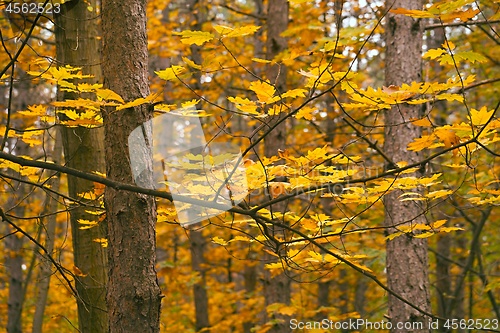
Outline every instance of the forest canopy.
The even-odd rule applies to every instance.
[[[478,0],[429,1],[225,0],[101,0],[2,1],[0,70],[0,250],[5,254],[0,260],[0,328],[9,332],[345,332],[378,330],[396,332],[450,332],[485,331],[500,332],[500,274],[498,240],[500,191],[499,168],[500,8],[498,1]]]

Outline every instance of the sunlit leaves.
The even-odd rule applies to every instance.
[[[276,91],[275,87],[269,83],[264,81],[255,81],[250,84],[250,85],[249,89],[255,92],[259,101],[259,102],[264,103],[266,104],[275,102],[281,99],[279,96],[274,96],[274,95]]]
[[[160,78],[167,81],[172,81],[178,79],[178,76],[186,71],[185,67],[174,65],[170,67],[160,71],[155,71],[155,72],[158,76]]]
[[[438,18],[445,23],[457,19],[463,22],[465,22],[473,18],[480,12],[479,9],[468,8],[464,9],[463,7],[473,2],[470,0],[461,0],[459,1],[442,1],[434,3],[423,10],[412,10],[401,8],[392,9],[391,12],[395,14],[400,14],[410,16],[416,18]]]
[[[253,34],[258,30],[261,28],[259,26],[251,25],[246,25],[241,27],[233,28],[228,26],[220,25],[214,25],[213,27],[221,36],[222,37],[228,37],[226,38],[237,37],[246,36],[252,34]]]
[[[494,112],[494,110],[487,110],[487,106],[483,106],[480,110],[472,109],[470,111],[470,116],[468,116],[469,120],[471,121],[474,126],[480,126],[486,124],[491,118]]]
[[[430,224],[417,224],[397,226],[398,231],[393,233],[386,237],[389,241],[397,237],[404,235],[409,235],[414,238],[427,238],[441,232],[447,232],[465,230],[460,227],[444,227],[446,220],[439,220],[435,222]]]
[[[206,42],[211,41],[214,37],[212,33],[202,31],[198,31],[184,30],[186,31],[179,32],[175,32],[172,34],[176,35],[180,35],[181,37],[181,41],[183,44],[192,45],[190,44],[202,45]]]
[[[438,60],[441,65],[450,65],[459,64],[464,61],[467,61],[473,63],[477,62],[482,63],[487,61],[486,57],[476,52],[470,51],[451,51],[455,48],[452,42],[448,42],[448,44],[442,46],[445,48],[435,49],[431,49],[424,53],[423,57],[433,60]]]
[[[234,97],[228,97],[227,99],[231,102],[235,104],[236,108],[246,114],[253,115],[257,115],[261,114],[257,111],[258,108],[254,101],[249,100],[248,98]]]

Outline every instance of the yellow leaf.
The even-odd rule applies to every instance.
[[[396,8],[398,9],[393,9],[389,11],[392,13],[405,15],[416,18],[431,18],[435,17],[435,15],[427,11],[415,10],[411,10],[403,8]]]
[[[311,120],[313,119],[313,115],[312,113],[317,110],[311,107],[305,106],[304,106],[295,114],[295,118],[299,119],[303,118],[307,120]]]
[[[432,125],[428,118],[421,118],[423,119],[412,120],[412,124],[416,125],[417,126],[429,127],[432,126]]]
[[[102,88],[104,86],[101,84],[93,84],[85,83],[81,83],[77,85],[77,87],[78,91],[83,92],[94,92],[97,90]]]
[[[183,61],[190,67],[200,70],[202,69],[202,66],[197,64],[193,61],[186,57],[182,57]]]
[[[250,25],[243,26],[238,28],[232,28],[227,26],[219,25],[214,25],[213,28],[223,37],[237,37],[244,36],[255,33],[256,31],[260,29],[260,26]]]
[[[400,236],[404,234],[404,232],[395,232],[387,236],[386,237],[387,240],[393,240],[395,238]]]
[[[414,141],[408,144],[408,150],[416,151],[420,151],[426,148],[427,148],[433,144],[435,139],[435,134],[430,134],[432,135],[424,135],[420,138],[414,139]]]
[[[283,306],[278,309],[277,312],[284,315],[290,316],[296,313],[296,308],[292,306]]]
[[[181,42],[188,45],[195,44],[200,46],[214,38],[214,35],[208,32],[186,30],[188,31],[176,32],[172,33],[175,35],[180,35],[181,37]]]
[[[199,102],[199,100],[197,99],[193,99],[193,100],[181,103],[182,108],[190,108],[196,106]]]
[[[115,92],[109,89],[98,89],[96,92],[97,97],[102,100],[112,100],[124,103],[124,101],[122,97],[120,96]]]
[[[425,195],[425,197],[431,199],[435,199],[439,198],[453,194],[453,191],[451,190],[438,190],[429,193]]]
[[[116,107],[116,110],[120,110],[130,108],[144,104],[147,104],[152,102],[158,95],[156,94],[151,94],[147,97],[143,98],[139,98],[135,100],[128,102],[122,105]]]
[[[265,268],[269,270],[278,269],[282,269],[283,266],[282,265],[280,262],[277,262],[273,263],[265,264]]]
[[[460,138],[456,135],[454,131],[451,130],[439,129],[435,131],[436,136],[443,142],[446,148],[449,148],[456,145],[460,142]]]
[[[228,242],[227,242],[223,239],[219,237],[213,237],[212,240],[213,243],[224,246],[228,245]]]
[[[442,56],[443,54],[447,54],[447,51],[443,49],[431,49],[424,53],[423,58],[435,59]]]
[[[276,90],[275,89],[272,85],[267,82],[263,81],[253,81],[250,85],[249,89],[255,92],[260,102],[266,103],[271,100],[272,100]]]
[[[83,230],[92,228],[97,226],[99,222],[86,220],[82,219],[80,219],[79,218],[78,223],[82,225],[79,229]]]
[[[441,45],[442,47],[446,49],[453,50],[456,48],[455,44],[451,41],[447,40],[449,41],[447,41]]]
[[[95,242],[100,243],[103,248],[106,248],[108,245],[108,240],[105,238],[97,238],[92,240]]]
[[[295,98],[298,97],[305,97],[305,95],[307,92],[307,90],[303,89],[293,89],[286,92],[281,95],[282,98],[289,97]]]
[[[435,221],[435,222],[431,224],[432,228],[439,228],[445,224],[448,221],[443,219],[441,220]]]
[[[486,106],[483,106],[479,111],[475,109],[471,109],[470,112],[470,116],[468,116],[473,125],[478,126],[480,126],[486,124],[493,114],[494,110],[492,110],[488,111]]]
[[[271,63],[272,61],[264,59],[258,58],[252,58],[252,61],[262,63]]]
[[[187,70],[183,67],[174,65],[162,71],[155,71],[156,74],[162,79],[167,81],[171,81],[177,79],[177,77],[181,74]]]

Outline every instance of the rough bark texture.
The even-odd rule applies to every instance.
[[[287,0],[274,0],[268,1],[267,14],[267,20],[266,59],[272,59],[288,47],[286,39],[280,35],[288,28],[288,20],[289,6]],[[276,276],[272,277],[268,270],[264,270],[263,286],[266,306],[276,303],[290,304],[290,279],[283,273]],[[285,150],[286,136],[286,124],[283,122],[269,133],[265,140],[264,152],[267,157],[272,156],[277,154],[279,149]],[[285,92],[286,86],[286,67],[277,65],[269,65],[266,71],[266,76],[270,83],[275,85],[277,94]],[[277,314],[270,319],[274,320],[274,324],[269,331],[273,333],[284,332],[290,332],[290,317],[283,315]],[[285,232],[283,228],[273,227],[270,233],[277,239],[285,239]],[[270,206],[271,211],[283,213],[286,209],[286,203],[280,203]],[[270,117],[269,125],[272,126],[286,114],[283,113],[278,116]],[[280,254],[284,250],[283,245],[272,249]],[[276,258],[266,253],[266,261],[273,262]],[[271,248],[277,245],[271,244]]]
[[[426,311],[430,311],[428,272],[427,240],[403,236],[387,242],[387,279],[388,287],[416,306]],[[421,80],[422,21],[410,17],[389,13],[386,18],[386,59],[385,82],[386,86],[394,85],[398,86],[404,83]],[[393,162],[406,161],[410,164],[421,159],[420,154],[406,150],[408,143],[421,135],[420,128],[411,124],[409,120],[413,118],[418,118],[421,112],[421,106],[402,104],[393,107],[385,113],[386,124],[384,150]],[[400,224],[426,223],[422,208],[418,202],[407,201],[401,202],[398,197],[403,193],[399,191],[393,191],[384,198],[386,213],[385,224],[391,234]],[[394,328],[391,332],[430,332],[427,323],[428,319],[418,311],[389,294],[388,313]],[[395,0],[387,3],[388,7],[414,9],[422,9],[423,2],[419,0]],[[395,329],[397,323],[411,323],[423,322],[423,329],[406,330]],[[413,176],[422,175],[418,173]]]
[[[75,205],[70,211],[70,216],[74,256],[74,265],[87,276],[76,277],[76,282],[79,328],[82,333],[93,333],[108,332],[108,319],[106,307],[107,257],[107,250],[93,240],[97,238],[106,238],[107,230],[105,221],[100,222],[98,226],[90,229],[80,230],[79,219],[99,222],[99,216],[87,213],[92,209]],[[97,0],[71,1],[61,5],[61,13],[55,17],[56,23],[56,34],[57,56],[60,65],[69,65],[82,68],[82,73],[94,75],[92,79],[88,79],[87,83],[100,83],[102,79],[100,64],[99,16],[93,11],[88,11],[87,6],[97,7]],[[62,132],[65,160],[67,166],[86,172],[105,172],[104,151],[104,130],[100,128],[89,129],[82,127],[61,127]],[[68,192],[71,197],[78,198],[78,194],[94,190],[94,186],[92,182],[68,175]],[[73,92],[59,92],[58,100],[73,99],[78,97]],[[85,96],[90,99],[94,96]]]
[[[155,228],[156,214],[154,197],[106,188],[105,193],[105,202],[108,222],[109,280],[107,297],[110,322],[110,331],[114,333],[147,332],[159,332],[159,322],[161,293],[158,284],[155,266]],[[149,95],[147,72],[148,58],[146,23],[146,0],[103,0],[102,4],[103,54],[103,70],[105,86],[120,94],[126,102]],[[125,183],[133,183],[128,146],[128,135],[136,128],[152,117],[147,104],[119,111],[109,110],[104,111],[106,169],[108,178]],[[132,154],[143,162],[146,169],[142,183],[152,185],[152,166],[151,131],[144,126],[148,143]]]

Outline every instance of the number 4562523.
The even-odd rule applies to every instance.
[[[7,6],[5,10],[7,13],[22,14],[52,14],[52,13],[56,14],[60,13],[61,9],[61,5],[58,3],[54,4],[50,3],[45,4],[43,3],[24,3],[10,2]]]

